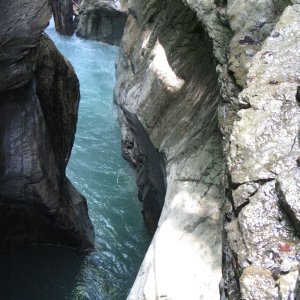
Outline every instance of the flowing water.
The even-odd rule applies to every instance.
[[[119,48],[96,42],[83,40],[76,37],[60,37],[55,31],[52,22],[47,30],[47,32],[60,50],[72,63],[79,78],[81,89],[81,98],[75,143],[67,171],[68,176],[80,192],[88,199],[89,213],[95,229],[96,239],[96,249],[92,253],[86,254],[70,249],[61,247],[37,247],[8,254],[2,255],[0,269],[0,300],[6,300],[76,300],[95,299],[112,300],[125,299],[134,280],[150,241],[142,220],[140,203],[138,202],[133,171],[121,157],[120,148],[120,132],[117,120],[116,110],[112,101],[113,88],[115,80],[114,62]]]

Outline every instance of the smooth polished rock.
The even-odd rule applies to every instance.
[[[220,233],[222,229],[222,217],[221,210],[224,203],[223,199],[221,182],[222,156],[219,146],[220,141],[218,137],[213,136],[201,147],[194,153],[197,158],[191,157],[167,165],[167,190],[166,201],[163,209],[158,228],[140,269],[132,289],[127,300],[143,299],[152,300],[161,298],[174,299],[219,299],[219,284],[221,277],[221,252],[222,238]],[[202,176],[204,180],[197,180],[197,176]]]
[[[71,0],[51,0],[50,2],[52,9],[55,25],[55,27],[56,31],[63,35],[67,35],[69,36],[73,35],[74,31],[73,16],[73,1]]]
[[[0,245],[1,250],[9,246],[16,247],[21,245],[46,244],[66,245],[86,250],[93,248],[94,240],[94,231],[88,215],[86,200],[75,189],[66,177],[65,170],[73,144],[76,127],[79,101],[79,83],[72,67],[57,50],[54,45],[42,32],[47,25],[51,16],[51,9],[48,1],[22,1],[14,0],[9,2],[1,1],[0,6],[3,16],[0,21],[0,42],[1,46],[0,63],[0,116],[1,120],[0,135],[0,227],[1,238]]]
[[[288,1],[214,1],[200,0],[168,1],[144,1],[130,0],[128,7],[129,15],[117,64],[116,102],[137,115],[153,144],[166,158],[167,192],[164,207],[156,234],[128,299],[154,299],[166,296],[172,299],[219,299],[225,300],[281,298],[290,297],[295,289],[294,276],[299,258],[299,239],[297,218],[299,197],[296,171],[299,166],[299,77],[299,4]],[[181,257],[176,249],[185,249],[184,238],[178,238],[178,227],[183,232],[188,218],[176,209],[179,203],[184,203],[187,211],[198,211],[191,200],[197,198],[193,191],[199,196],[207,178],[215,178],[213,186],[219,186],[214,199],[220,199],[221,205],[214,208],[224,216],[222,280],[220,284],[220,295],[215,281],[207,285],[199,277],[198,284],[185,285],[186,271],[175,257]],[[216,162],[213,148],[208,148],[209,155],[204,155],[206,147],[216,135],[217,125],[221,131],[222,137],[217,144],[225,156],[226,176],[222,177],[223,163],[222,154]],[[129,158],[137,145],[121,114],[122,141]],[[218,239],[217,226],[208,234],[205,228],[207,219],[199,212],[199,229],[209,236],[213,231]],[[203,160],[209,164],[213,158],[221,176],[213,177],[213,169],[205,167]],[[219,278],[218,270],[212,267],[211,260],[207,257],[207,274]],[[201,243],[204,237],[200,235],[188,244],[191,249]],[[200,262],[189,252],[181,251],[195,263]],[[170,256],[169,243],[175,249],[175,256]],[[175,284],[176,296],[171,289],[171,281]],[[188,290],[192,292],[188,296],[183,293]],[[162,278],[170,278],[170,284]],[[177,274],[182,269],[182,278]],[[204,257],[199,250],[198,257]],[[212,201],[204,202],[203,207]]]
[[[124,3],[121,8],[119,1],[105,0],[86,0],[81,3],[79,12],[79,16],[77,18],[77,26],[76,33],[78,36],[83,38],[101,41],[110,44],[115,45],[119,45],[122,37],[127,18],[127,14],[124,10]]]
[[[0,92],[10,89],[18,88],[28,83],[32,79],[34,71],[36,67],[36,48],[39,42],[39,38],[42,32],[47,26],[51,16],[51,9],[48,0],[26,0],[22,1],[16,0],[10,1],[1,1],[0,4],[1,17],[0,22],[0,43],[1,47],[0,62]]]
[[[37,94],[40,100],[42,110],[43,110],[49,136],[50,136],[52,145],[56,145],[54,148],[54,152],[58,166],[64,171],[67,165],[71,152],[74,140],[78,115],[78,111],[80,98],[79,81],[72,66],[69,61],[64,58],[57,49],[54,44],[46,34],[42,34],[38,48],[37,69],[35,74],[37,82]]]
[[[221,138],[217,130],[217,109],[219,98],[219,88],[212,42],[206,32],[197,20],[197,14],[182,2],[178,1],[130,1],[128,7],[129,15],[121,46],[121,50],[117,63],[117,80],[115,92],[115,102],[137,116],[153,145],[166,158],[166,170],[167,192],[157,231],[150,246],[128,299],[156,299],[160,298],[179,299],[217,299],[219,295],[219,282],[221,278],[222,210],[224,199],[222,183],[223,175],[223,163]],[[127,156],[135,162],[134,152],[139,150],[139,143],[129,128],[123,115],[120,110],[120,120],[122,128],[122,145]],[[145,156],[146,161],[150,162],[150,157]]]
[[[71,246],[83,249],[93,248],[93,229],[87,215],[87,209],[85,199],[81,196],[71,198],[70,187],[66,180],[65,175],[60,173],[54,154],[53,148],[47,130],[44,117],[36,91],[36,83],[33,79],[28,85],[22,88],[1,94],[0,99],[0,113],[2,124],[0,129],[1,145],[0,170],[0,208],[1,220],[0,225],[1,239],[0,248],[15,246],[37,244],[46,244],[50,243]]]

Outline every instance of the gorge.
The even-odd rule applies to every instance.
[[[56,246],[64,243],[55,241],[41,245],[36,242],[30,247],[28,238],[25,246],[5,244],[4,235],[1,236],[2,247],[0,254],[0,299],[42,299],[46,300],[85,299],[121,300],[126,298],[150,240],[142,221],[141,207],[136,195],[134,173],[122,158],[120,150],[120,132],[115,108],[112,99],[114,81],[114,70],[117,48],[77,38],[76,36],[68,37],[57,35],[52,20],[45,33],[54,41],[56,46],[72,64],[80,81],[80,101],[76,136],[71,156],[66,171],[67,176],[77,189],[86,197],[89,209],[89,215],[94,227],[95,235],[94,250],[86,252],[80,252],[68,247]],[[58,51],[53,49],[53,44],[44,34],[45,45],[54,52],[54,63],[46,57],[44,48],[41,56],[45,68],[38,74],[39,78],[48,78],[48,83],[52,80],[55,88],[46,89],[47,85],[39,88],[40,93],[45,97],[57,91],[56,97],[63,91],[58,89],[61,85],[57,72],[53,76],[51,72],[56,64],[65,78],[69,78],[71,73],[66,73],[63,64],[58,64],[57,57]],[[50,122],[55,125],[62,120],[69,122],[70,113],[62,117],[55,112],[51,115]],[[62,93],[62,97],[53,102],[48,98],[46,104],[54,103],[59,112],[59,100],[68,105],[71,95]],[[13,229],[25,224],[16,218],[9,225],[11,229],[5,233],[14,234]],[[59,137],[54,141],[60,150],[64,139]],[[47,106],[45,116],[51,112],[52,107]],[[30,228],[26,227],[27,235],[30,235]],[[12,113],[6,117],[11,121]],[[19,123],[25,123],[25,119],[20,119]],[[2,217],[1,227],[5,223]],[[70,82],[68,89],[74,84]],[[60,128],[54,132],[62,132]],[[69,126],[62,125],[66,130]]]
[[[122,155],[136,168],[138,193],[143,206],[143,216],[148,229],[154,236],[127,299],[230,299],[300,299],[299,279],[300,187],[299,100],[300,72],[300,2],[296,0],[268,0],[264,1],[230,0],[129,0],[116,7],[117,1],[87,0],[80,4],[76,22],[78,35],[119,45],[114,92],[121,132]],[[17,5],[16,0],[11,8],[1,1],[0,8],[5,14],[0,28],[1,48],[0,66],[1,100],[1,190],[0,203],[2,247],[24,244],[61,244],[88,250],[94,246],[94,236],[85,201],[64,175],[74,138],[79,96],[77,79],[69,63],[54,64],[52,59],[58,55],[47,37],[41,34],[51,15],[49,1],[23,1],[26,18],[12,22]],[[90,213],[96,232],[96,254],[108,253],[97,249],[97,231],[112,227],[106,222],[96,223],[102,207]],[[125,228],[134,215],[139,215],[138,203],[135,198],[127,212],[132,215],[117,221]],[[113,12],[113,16],[127,16],[126,26],[113,35],[115,23],[107,14]],[[106,147],[98,160],[101,166],[114,155]],[[69,173],[75,182],[80,181],[77,172],[81,167],[71,165]],[[140,235],[135,253],[148,244],[147,238]],[[82,299],[101,299],[103,290],[98,294],[81,294]],[[60,10],[61,19],[69,20],[70,10]],[[119,299],[111,294],[113,284],[110,280],[106,298]],[[113,175],[118,185],[127,171]],[[107,173],[102,179],[93,178],[94,183],[110,181]],[[132,223],[132,235],[135,226],[141,226],[141,216]],[[107,137],[112,130],[106,122],[102,120]],[[92,149],[99,149],[98,136],[92,142]],[[85,152],[77,157],[80,164],[85,164]],[[71,3],[66,0],[52,0],[52,10],[55,3]],[[107,210],[114,210],[122,203],[118,201]],[[88,281],[98,280],[92,271]],[[133,187],[130,175],[125,185]],[[95,63],[88,72],[98,69]],[[116,234],[121,244],[128,245]],[[119,199],[118,192],[112,198]]]

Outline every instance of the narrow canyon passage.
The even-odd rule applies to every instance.
[[[0,265],[0,299],[43,299],[47,300],[86,299],[121,300],[125,299],[133,283],[138,270],[149,244],[150,240],[142,221],[141,206],[138,201],[134,173],[122,158],[120,150],[120,129],[117,122],[117,115],[112,99],[113,88],[115,81],[115,73],[114,66],[118,48],[95,42],[83,40],[76,37],[62,37],[55,32],[53,22],[47,30],[47,32],[60,50],[72,63],[80,80],[81,92],[81,98],[77,128],[76,138],[68,168],[67,175],[76,187],[87,199],[89,207],[89,213],[95,229],[96,238],[95,251],[85,254],[68,248],[47,246],[2,254]]]

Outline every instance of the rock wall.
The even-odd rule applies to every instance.
[[[50,0],[50,2],[52,9],[54,19],[55,23],[55,27],[56,31],[63,35],[69,35],[69,36],[73,35],[74,31],[73,16],[73,5],[75,5],[75,11],[77,7],[77,5],[72,3],[75,2],[76,4],[76,1],[68,0]]]
[[[128,4],[129,15],[123,38],[117,63],[116,103],[137,117],[157,151],[165,158],[167,191],[158,227],[128,299],[293,299],[297,280],[299,257],[299,133],[300,114],[296,99],[297,87],[299,83],[299,14],[300,4],[296,1],[221,1],[184,0],[166,1],[157,0],[145,1],[130,0]],[[139,146],[127,116],[120,111],[123,152],[135,162]]]
[[[213,55],[213,45],[204,29],[198,21],[196,13],[180,1],[132,1],[128,3],[130,13],[121,46],[121,50],[117,64],[117,83],[115,93],[116,101],[138,116],[156,149],[165,158],[167,191],[163,210],[157,230],[131,293],[128,299],[157,299],[161,297],[172,299],[198,299],[201,295],[207,299],[216,299],[219,294],[218,284],[221,278],[222,208],[224,204],[223,188],[222,187],[223,161],[221,137],[217,127],[217,111],[220,87],[216,70],[216,60]],[[123,119],[122,136],[124,146],[129,146],[123,151],[134,153],[136,144],[130,131],[126,125],[127,121]],[[209,287],[204,291],[203,286]]]
[[[70,154],[75,134],[79,101],[79,82],[70,63],[66,61],[46,35],[42,35],[42,31],[47,25],[51,16],[51,10],[48,1],[21,1],[16,0],[9,3],[0,2],[0,9],[4,14],[0,21],[0,42],[3,46],[0,61],[1,76],[0,101],[0,116],[1,120],[0,135],[0,229],[1,236],[0,247],[2,249],[12,246],[49,243],[72,246],[82,249],[89,249],[93,247],[94,239],[93,227],[88,217],[86,201],[76,190],[65,176],[65,170]]]
[[[122,8],[118,0],[85,0],[81,2],[79,11],[79,15],[76,22],[77,24],[76,34],[80,37],[88,39],[96,40],[104,42],[113,45],[119,45],[122,37],[127,18],[127,14],[124,10],[124,5],[122,2]]]

